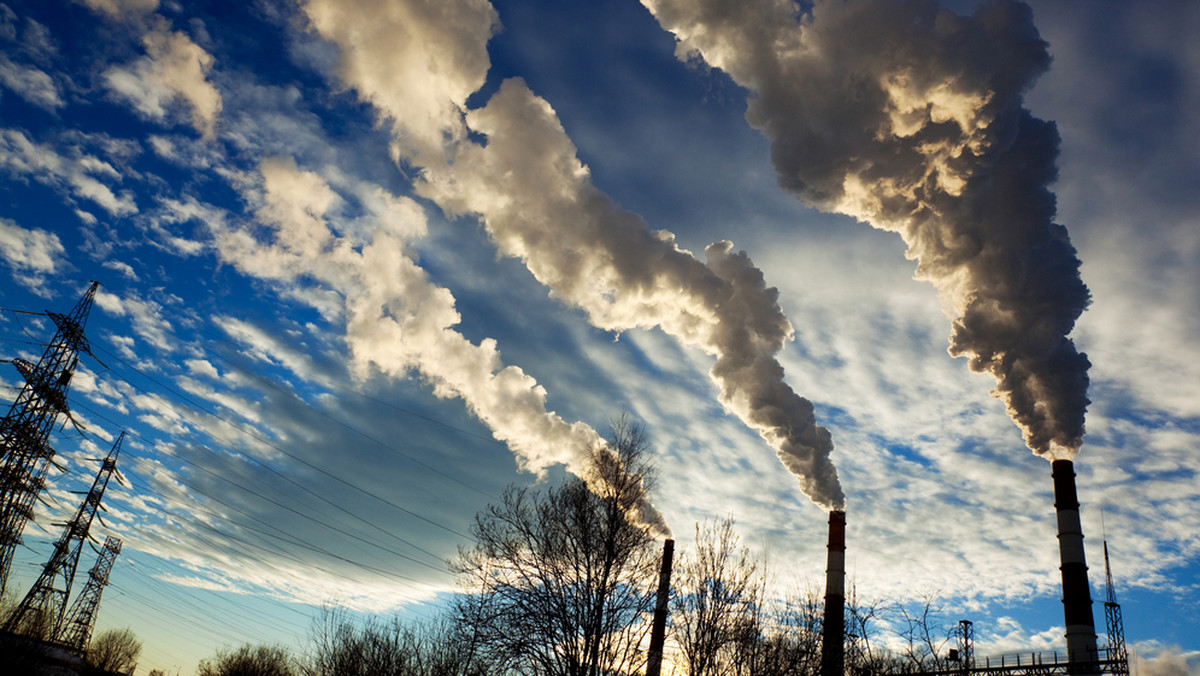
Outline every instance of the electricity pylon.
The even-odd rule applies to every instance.
[[[6,416],[0,423],[0,595],[6,588],[13,558],[26,523],[32,516],[33,504],[45,485],[45,476],[54,453],[48,444],[49,435],[60,413],[70,416],[66,395],[81,352],[91,353],[84,329],[98,285],[94,281],[69,315],[46,311],[57,327],[57,332],[36,365],[21,359],[10,360],[26,381]]]
[[[75,601],[61,626],[55,642],[80,655],[86,652],[91,639],[98,608],[104,588],[107,584],[112,566],[121,549],[121,539],[108,536],[95,564],[89,572],[88,581],[84,589]]]
[[[1104,605],[1109,647],[1108,659],[1112,661],[1111,673],[1117,676],[1128,676],[1129,672],[1128,663],[1128,657],[1125,642],[1121,609],[1116,599],[1115,588],[1110,567],[1107,540],[1104,544],[1104,551],[1106,582],[1106,601]]]
[[[122,432],[105,458],[90,490],[73,518],[67,523],[41,575],[5,624],[4,630],[29,634],[32,627],[46,632],[45,637],[52,639],[59,633],[83,544],[88,538],[91,524],[100,505],[105,490],[114,471],[125,434]]]

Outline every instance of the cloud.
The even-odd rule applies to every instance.
[[[134,331],[150,344],[165,353],[175,352],[179,347],[172,325],[163,315],[162,305],[155,301],[128,296],[120,297],[102,290],[95,295],[95,304],[107,312],[119,316],[127,316],[132,319]]]
[[[35,67],[17,64],[13,62],[6,56],[0,54],[0,83],[17,93],[32,104],[52,111],[62,107],[64,103],[57,85],[51,77],[43,71]]]
[[[58,236],[54,233],[39,229],[28,230],[8,219],[0,217],[0,252],[12,270],[17,280],[32,290],[41,289],[45,275],[54,274],[65,262],[65,249]]]
[[[820,577],[824,523],[755,432],[722,409],[705,348],[650,328],[595,330],[572,300],[552,300],[517,258],[498,258],[475,219],[412,218],[405,192],[418,160],[402,159],[399,173],[387,157],[391,119],[297,71],[238,62],[240,38],[280,30],[284,39],[316,43],[283,8],[270,25],[210,25],[220,42],[189,33],[219,60],[221,143],[200,143],[187,123],[157,134],[130,113],[88,120],[85,102],[68,97],[63,117],[41,115],[25,174],[6,164],[14,206],[45,194],[33,177],[63,194],[62,229],[41,225],[65,245],[44,292],[53,293],[70,262],[121,277],[130,265],[145,285],[180,284],[188,304],[178,306],[153,293],[120,294],[155,301],[180,346],[167,361],[136,331],[132,314],[96,317],[94,341],[196,402],[296,454],[297,461],[198,410],[141,397],[115,373],[76,374],[73,404],[98,426],[111,415],[155,435],[139,414],[214,450],[179,450],[181,457],[237,480],[303,512],[311,503],[267,469],[286,473],[368,520],[448,557],[465,538],[415,529],[354,488],[326,491],[330,481],[302,463],[310,462],[464,532],[474,511],[513,476],[511,455],[490,440],[459,399],[429,398],[430,382],[394,354],[387,334],[366,334],[358,362],[349,348],[346,294],[387,267],[453,293],[454,330],[471,346],[493,337],[496,352],[545,389],[544,408],[571,422],[626,408],[650,429],[662,478],[655,502],[673,524],[734,513],[744,542],[769,555],[780,585]],[[476,199],[495,217],[524,197],[486,184],[489,170],[562,198],[547,218],[560,227],[509,233],[514,248],[537,232],[555,249],[585,220],[560,216],[570,207],[636,222],[629,205],[676,232],[674,242],[649,240],[647,249],[696,253],[684,269],[708,274],[703,245],[733,231],[760,270],[795,332],[776,356],[792,389],[809,395],[821,423],[839,441],[832,457],[851,498],[849,556],[862,596],[902,600],[938,588],[977,621],[981,653],[995,614],[1016,613],[1028,627],[995,632],[1011,651],[1060,642],[1058,587],[1049,476],[1042,462],[1025,453],[1000,403],[986,396],[991,381],[945,353],[946,318],[928,285],[915,283],[899,236],[807,210],[775,186],[764,141],[741,122],[741,92],[716,70],[685,81],[686,66],[670,62],[669,38],[634,4],[638,26],[588,23],[554,43],[521,32],[490,46],[533,86],[502,92],[498,78],[428,132],[428,177],[478,181],[483,191],[457,199],[466,214]],[[1076,118],[1031,105],[1040,117],[1058,119],[1065,143],[1058,205],[1084,260],[1083,274],[1097,299],[1072,335],[1093,361],[1086,462],[1077,467],[1093,574],[1099,568],[1098,507],[1103,505],[1127,621],[1165,588],[1186,606],[1195,595],[1189,572],[1200,547],[1194,392],[1197,325],[1194,205],[1173,190],[1193,174],[1167,150],[1194,146],[1184,114],[1170,134],[1127,126],[1163,100],[1143,84],[1132,101],[1107,91],[1113,72],[1134,83],[1146,68],[1169,70],[1176,39],[1133,10],[1113,15],[1154,48],[1113,69],[1067,70],[1076,47],[1050,32],[1043,3],[1036,6],[1041,33],[1054,45],[1055,67],[1034,89],[1085,102]],[[161,554],[166,579],[274,598],[273,586],[306,601],[332,590],[365,610],[406,600],[401,582],[266,537],[248,514],[354,560],[373,561],[352,542],[156,450],[148,439],[140,453],[171,465],[170,477],[147,466],[135,492],[109,504],[127,538],[129,571]],[[257,277],[216,254],[216,232],[242,232],[281,255]],[[80,170],[114,194],[136,189],[141,215],[124,219],[94,204],[65,177]],[[61,122],[138,135],[153,152],[137,155],[53,131]],[[887,124],[907,134],[922,116],[903,83],[893,83]],[[374,271],[352,267],[380,233],[391,235],[419,270],[376,254]],[[33,60],[69,92],[65,76],[112,53],[100,40],[71,46],[91,56],[63,74]],[[586,304],[589,296],[554,259],[562,247],[539,268]],[[1054,4],[1060,20],[1085,35],[1098,15]],[[497,3],[509,31],[544,14]],[[403,451],[467,481],[477,492],[433,478]],[[347,369],[374,352],[406,379],[366,360],[365,378],[346,383]],[[930,90],[938,115],[962,117],[955,98]],[[336,48],[325,44],[319,58],[291,65],[334,70]],[[584,58],[602,61],[617,81],[594,82]],[[599,298],[598,310],[632,322],[619,301]],[[489,166],[449,166],[461,146]],[[263,169],[259,158],[283,153],[300,165]],[[61,165],[39,170],[32,156],[53,149]],[[436,130],[454,128],[458,114],[468,136],[456,144]],[[1102,36],[1113,61],[1126,51],[1120,36]],[[307,570],[320,580],[307,590],[286,577]],[[191,107],[178,97],[163,104],[167,120]],[[452,576],[443,572],[419,579],[448,592]],[[254,48],[282,59],[297,52],[257,41]],[[347,513],[333,513],[357,531],[373,527]],[[1176,626],[1174,642],[1190,637],[1185,611]],[[245,515],[209,500],[192,485],[245,510]],[[113,369],[174,400],[101,354]],[[533,142],[525,148],[503,142],[526,131]],[[647,306],[669,295],[647,283]],[[145,487],[161,479],[169,502]],[[548,69],[528,58],[530,53],[558,61]],[[398,142],[394,151],[414,158],[419,150]],[[376,406],[350,389],[403,408]],[[383,567],[408,574],[409,563],[393,561]],[[514,121],[528,105],[542,117]],[[726,100],[702,99],[706,83]],[[683,549],[691,527],[677,526]],[[177,601],[181,589],[157,585]],[[10,288],[13,306],[26,289]]]
[[[113,18],[122,18],[147,14],[156,10],[159,5],[159,0],[75,0],[84,4],[95,11],[103,12]]]
[[[272,333],[251,323],[235,317],[221,315],[213,318],[213,322],[228,335],[249,350],[248,356],[268,364],[279,364],[301,378],[309,379],[322,371],[309,353],[296,348]],[[228,257],[236,265],[249,264],[250,258],[240,258],[245,255],[243,251],[235,254],[229,251],[222,251],[221,255]],[[264,270],[264,276],[271,278],[278,270],[268,271]]]
[[[214,365],[206,359],[189,359],[184,362],[190,372],[194,374],[199,375],[215,380],[220,379],[220,374]]]
[[[1177,645],[1165,645],[1152,641],[1136,643],[1130,652],[1130,671],[1145,676],[1200,676],[1200,652],[1183,650]]]
[[[50,146],[34,142],[23,131],[3,128],[0,132],[0,167],[19,177],[31,177],[40,182],[71,193],[75,196],[91,200],[113,215],[129,215],[138,211],[133,195],[126,193],[119,195],[101,181],[99,177],[120,180],[121,174],[110,164],[94,156],[77,152],[75,157],[65,157]]]
[[[106,86],[118,96],[130,102],[140,113],[154,120],[162,121],[166,119],[170,105],[180,99],[191,107],[192,126],[205,138],[213,138],[217,118],[222,108],[222,96],[207,78],[214,61],[212,56],[182,32],[171,32],[163,26],[146,33],[141,39],[148,55],[125,67],[112,67],[103,74]]]
[[[139,277],[129,264],[115,260],[107,260],[102,263],[102,266],[116,272],[126,279],[135,282],[139,281]]]

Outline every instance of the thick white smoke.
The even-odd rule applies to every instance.
[[[416,370],[440,398],[457,397],[512,450],[523,470],[538,473],[557,463],[590,482],[599,480],[589,471],[591,454],[602,451],[605,445],[598,432],[582,422],[568,423],[546,408],[546,390],[517,366],[504,366],[494,340],[486,339],[475,345],[454,329],[460,320],[451,292],[432,283],[416,262],[406,242],[425,233],[425,216],[419,205],[407,198],[393,196],[378,188],[360,196],[378,224],[369,242],[359,242],[334,232],[325,216],[338,197],[325,181],[312,172],[298,170],[290,160],[265,160],[259,168],[263,179],[258,222],[271,228],[266,239],[244,229],[211,221],[220,256],[248,275],[291,283],[304,279],[335,291],[343,300],[348,342],[357,368],[364,372],[371,367],[396,377]],[[636,508],[636,518],[659,533],[668,533],[664,519],[644,497]]]
[[[611,330],[657,327],[717,357],[711,374],[721,390],[721,401],[771,443],[810,499],[828,509],[842,508],[844,499],[831,458],[830,434],[816,424],[812,405],[787,387],[776,355],[793,331],[758,269],[727,241],[707,247],[707,265],[676,245],[670,232],[650,230],[640,217],[622,210],[594,186],[550,105],[516,79],[507,81],[485,107],[467,112],[465,89],[452,94],[441,88],[394,82],[375,70],[407,72],[413,65],[391,48],[400,35],[423,30],[410,21],[415,17],[432,22],[427,34],[439,36],[438,45],[459,53],[486,54],[486,37],[494,30],[493,17],[475,0],[446,1],[437,17],[411,8],[418,0],[381,0],[369,8],[324,0],[312,0],[305,5],[314,27],[341,48],[340,76],[392,124],[397,138],[404,140],[400,158],[423,167],[417,190],[451,215],[478,214],[502,253],[520,258],[555,297],[585,310],[596,326]],[[444,112],[440,127],[409,123],[410,97],[435,97],[420,109]],[[483,82],[487,59],[457,58],[473,72],[446,74],[454,82]],[[464,128],[487,137],[483,144],[463,135]],[[446,161],[426,149],[441,148]],[[424,64],[441,63],[433,52]],[[401,16],[410,23],[389,25]]]
[[[941,8],[932,0],[817,0],[806,14],[792,0],[642,0],[664,28],[676,34],[680,58],[701,57],[751,91],[746,118],[772,142],[772,158],[782,186],[820,209],[845,213],[902,236],[918,265],[916,276],[936,285],[953,317],[949,353],[968,357],[972,371],[990,373],[998,382],[992,393],[1003,400],[1031,450],[1047,458],[1073,458],[1083,440],[1089,362],[1067,337],[1090,297],[1077,272],[1080,264],[1064,228],[1054,223],[1055,199],[1046,186],[1055,179],[1059,138],[1053,124],[1036,119],[1023,107],[1022,94],[1048,66],[1050,59],[1026,5],[1010,0],[988,2],[967,18]]]

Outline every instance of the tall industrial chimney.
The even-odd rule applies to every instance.
[[[845,576],[845,511],[830,511],[826,587],[823,629],[821,676],[842,676],[844,669],[844,598]]]
[[[665,629],[671,581],[674,543],[674,539],[666,539],[664,544],[655,612],[653,618],[647,661],[646,676],[660,676],[665,640]]]
[[[1070,460],[1055,460],[1052,466],[1061,566],[1063,602],[1068,656],[1070,662],[1080,666],[1070,672],[1076,674],[1096,673],[1097,669],[1089,669],[1083,665],[1096,664],[1098,659],[1097,642],[1092,611],[1090,594],[1073,464]]]

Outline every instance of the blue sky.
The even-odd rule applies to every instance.
[[[73,3],[7,3],[0,11],[0,327],[6,356],[35,357],[53,330],[48,320],[6,310],[68,310],[93,278],[103,285],[87,330],[100,363],[85,358],[70,398],[87,439],[66,426],[53,439],[64,463],[9,584],[23,594],[47,557],[60,513],[69,512],[119,430],[130,430],[120,464],[129,486],[111,485],[98,535],[124,539],[98,628],[130,626],[146,643],[142,667],[190,673],[200,658],[245,641],[300,645],[321,603],[341,603],[358,612],[431,616],[455,585],[443,562],[467,542],[472,516],[511,483],[557,480],[622,412],[647,426],[663,476],[652,506],[686,549],[696,522],[732,514],[743,542],[768,558],[779,589],[822,584],[826,507],[846,495],[849,567],[861,596],[898,605],[937,595],[947,621],[974,619],[980,656],[1063,644],[1049,463],[1033,454],[992,389],[997,380],[946,353],[952,323],[965,299],[959,271],[921,281],[880,186],[900,186],[895,176],[853,172],[919,153],[953,210],[961,149],[984,138],[999,102],[1056,124],[1061,147],[1034,143],[1034,152],[1057,167],[1055,221],[1068,229],[1091,300],[1069,335],[1090,361],[1086,436],[1075,460],[1094,598],[1102,599],[1101,513],[1139,673],[1200,673],[1200,490],[1200,351],[1197,196],[1200,11],[1189,3],[1033,2],[1031,20],[1009,2],[962,21],[959,37],[992,18],[997,42],[949,39],[939,24],[888,20],[933,4],[868,1],[822,4],[805,29],[771,18],[786,2],[455,1],[440,15],[407,0],[220,3],[92,0]],[[882,109],[835,79],[847,72],[890,96]],[[816,190],[864,175],[874,182],[845,200]],[[951,218],[989,237],[995,218]],[[803,424],[809,400],[832,445]],[[862,132],[871,115],[883,115],[889,135]],[[20,378],[10,367],[0,375],[8,399]],[[773,410],[787,411],[785,425],[763,422]],[[956,1],[949,9],[967,16],[977,3]],[[1007,99],[988,87],[1017,81]]]

